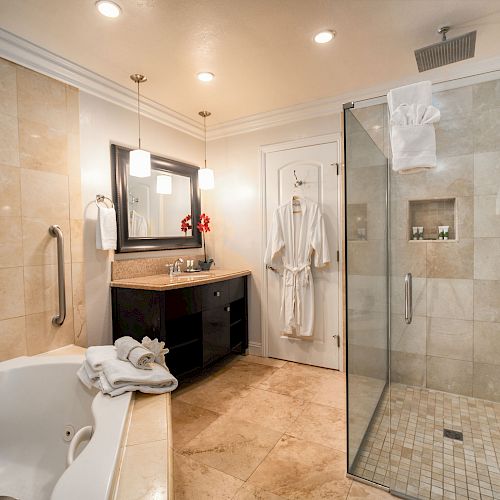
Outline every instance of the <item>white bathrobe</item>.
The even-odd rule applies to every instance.
[[[322,267],[330,262],[328,245],[323,218],[318,204],[305,198],[300,198],[301,213],[294,214],[292,201],[276,209],[274,215],[265,256],[265,263],[279,269],[283,274],[281,317],[284,324],[283,333],[287,335],[295,335],[307,337],[313,335],[314,311],[314,295],[313,280],[311,271],[312,257],[316,267]]]

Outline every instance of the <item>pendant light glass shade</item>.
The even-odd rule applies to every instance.
[[[143,178],[151,176],[151,165],[150,152],[140,149],[130,151],[130,161],[129,170],[130,176],[139,177]]]
[[[172,177],[169,175],[159,175],[157,178],[156,192],[159,194],[172,194]]]
[[[198,185],[199,189],[204,190],[208,190],[213,189],[215,185],[214,178],[214,170],[207,168],[207,149],[206,118],[212,114],[207,111],[200,111],[198,114],[203,117],[204,123],[205,149],[205,153],[204,168],[198,170]]]
[[[199,188],[203,190],[213,189],[215,184],[214,181],[214,170],[207,168],[203,168],[198,171],[198,180]]]
[[[139,89],[140,83],[144,83],[147,79],[144,75],[134,74],[129,76],[137,85],[137,101],[138,123],[138,149],[132,150],[129,157],[129,175],[142,178],[151,176],[151,156],[150,152],[141,149],[141,133],[140,110],[140,94]]]

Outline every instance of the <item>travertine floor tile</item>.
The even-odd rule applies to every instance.
[[[347,498],[349,500],[392,500],[395,498],[393,496],[386,492],[376,488],[354,481],[353,482]]]
[[[198,435],[178,452],[184,456],[188,456],[197,461],[243,480],[247,480],[252,473],[280,439],[281,433],[252,423],[230,417],[226,415],[219,418]]]
[[[172,422],[173,444],[174,449],[179,449],[184,446],[219,417],[218,413],[199,407],[186,403],[177,398],[172,400]]]
[[[243,481],[202,464],[191,459],[175,453],[174,456],[174,500],[231,500],[242,485]]]
[[[240,362],[233,364],[227,369],[222,370],[220,373],[214,375],[215,379],[226,381],[230,383],[240,384],[248,386],[258,386],[259,384],[264,382],[275,373],[279,369],[272,367],[254,363],[247,363],[241,360]]]
[[[346,498],[352,481],[345,477],[345,454],[318,444],[305,441],[289,436],[284,436],[249,479],[248,483],[289,499],[329,499],[333,500]]]
[[[255,487],[247,483],[245,483],[238,491],[232,500],[280,500],[284,498],[274,494]]]

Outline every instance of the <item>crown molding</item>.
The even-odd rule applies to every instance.
[[[416,73],[405,78],[388,82],[366,89],[360,89],[334,96],[248,116],[213,125],[207,127],[207,140],[210,141],[331,115],[341,112],[345,102],[356,102],[356,107],[384,102],[389,89],[427,79],[433,82],[437,91],[450,89],[500,78],[500,56],[488,59],[467,61],[422,73]],[[136,111],[136,95],[134,91],[87,69],[0,28],[0,56],[14,62],[72,85],[83,91],[132,111]],[[205,139],[202,125],[195,120],[147,98],[141,98],[141,115],[201,140]]]
[[[129,110],[136,111],[136,95],[134,91],[51,52],[18,36],[0,28],[0,57],[59,80],[76,87],[82,91],[93,95]],[[199,122],[145,97],[141,99],[141,115],[201,140],[204,138],[203,127]]]

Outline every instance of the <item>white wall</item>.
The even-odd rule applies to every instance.
[[[135,146],[137,141],[137,114],[85,93],[80,93],[80,156],[82,176],[82,193],[84,209],[84,249],[86,284],[87,325],[89,346],[110,343],[112,339],[111,327],[110,276],[112,259],[182,254],[186,254],[186,250],[180,251],[146,252],[113,256],[113,252],[100,251],[95,249],[95,222],[97,210],[94,202],[97,193],[112,197],[111,178],[110,143],[116,143],[128,146]],[[201,165],[203,160],[203,142],[190,136],[148,119],[143,119],[141,125],[143,146],[151,152],[197,165]]]
[[[252,272],[249,306],[249,336],[253,352],[258,352],[261,342],[262,252],[261,168],[259,148],[265,145],[338,132],[341,126],[339,113],[332,115],[212,141],[208,145],[208,166],[215,170],[215,189],[207,194],[204,209],[212,218],[213,231],[208,235],[207,248],[219,268],[249,268]]]

